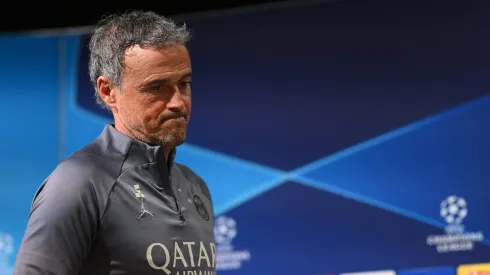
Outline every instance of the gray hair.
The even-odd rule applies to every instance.
[[[190,33],[185,25],[179,26],[172,20],[159,15],[153,12],[135,11],[126,13],[110,15],[100,21],[95,28],[91,37],[89,47],[90,51],[89,70],[90,79],[95,89],[95,96],[97,103],[104,107],[107,107],[101,98],[97,91],[97,78],[100,76],[108,77],[114,84],[122,90],[122,84],[121,80],[123,71],[125,66],[124,61],[126,49],[137,45],[143,48],[153,48],[160,49],[176,43],[186,44],[190,39]]]

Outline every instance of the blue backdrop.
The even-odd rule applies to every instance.
[[[189,48],[193,59],[193,113],[188,142],[179,148],[176,160],[188,165],[208,182],[215,205],[219,274],[335,274],[349,272],[383,271],[387,274],[465,274],[460,265],[490,262],[490,222],[487,217],[490,174],[490,47],[490,1],[378,1],[344,0],[259,11],[237,13],[186,21],[196,36]],[[0,211],[6,222],[0,224],[5,244],[9,235],[13,237],[13,250],[2,249],[5,271],[11,266],[25,226],[29,205],[35,190],[60,160],[91,141],[111,119],[110,114],[96,107],[87,72],[87,35],[53,37],[5,37],[1,39],[0,110],[2,116],[1,168],[5,198]],[[448,230],[465,230],[459,238],[449,238]],[[479,269],[490,271],[487,265]]]

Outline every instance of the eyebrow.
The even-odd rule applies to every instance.
[[[170,79],[168,78],[156,78],[148,81],[143,82],[139,87],[142,88],[157,84],[166,84],[170,82]],[[181,79],[185,78],[190,77],[192,76],[192,72],[191,72],[184,74],[181,78]]]

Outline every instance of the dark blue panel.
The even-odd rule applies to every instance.
[[[434,268],[427,268],[413,269],[401,270],[397,272],[397,275],[456,275],[456,268],[452,267],[436,267]]]
[[[282,169],[291,169],[365,140],[484,95],[488,94],[490,65],[489,1],[442,1],[438,0],[416,1],[383,1],[346,0],[335,2],[187,21],[196,36],[190,47],[194,66],[193,117],[189,131],[189,142],[245,159]],[[95,113],[109,114],[95,106],[86,71],[87,52],[86,41],[83,41],[80,70],[78,103]]]
[[[438,253],[434,247],[426,245],[426,240],[429,235],[442,234],[440,229],[394,214],[390,212],[299,184],[290,182],[278,187],[251,200],[246,204],[224,214],[236,221],[237,234],[232,244],[235,251],[245,250],[250,252],[251,258],[247,261],[243,261],[240,270],[221,271],[225,274],[279,274],[286,275],[309,274],[337,274],[341,272],[353,272],[389,269],[400,269],[435,266],[456,266],[462,263],[489,261],[490,247],[476,244],[474,251],[455,253]]]

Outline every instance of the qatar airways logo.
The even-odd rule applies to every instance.
[[[177,241],[173,243],[173,248],[169,248],[165,244],[159,243],[153,243],[148,246],[146,253],[147,262],[151,268],[159,270],[168,275],[215,275],[216,255],[216,247],[214,243],[195,242],[185,241]]]

